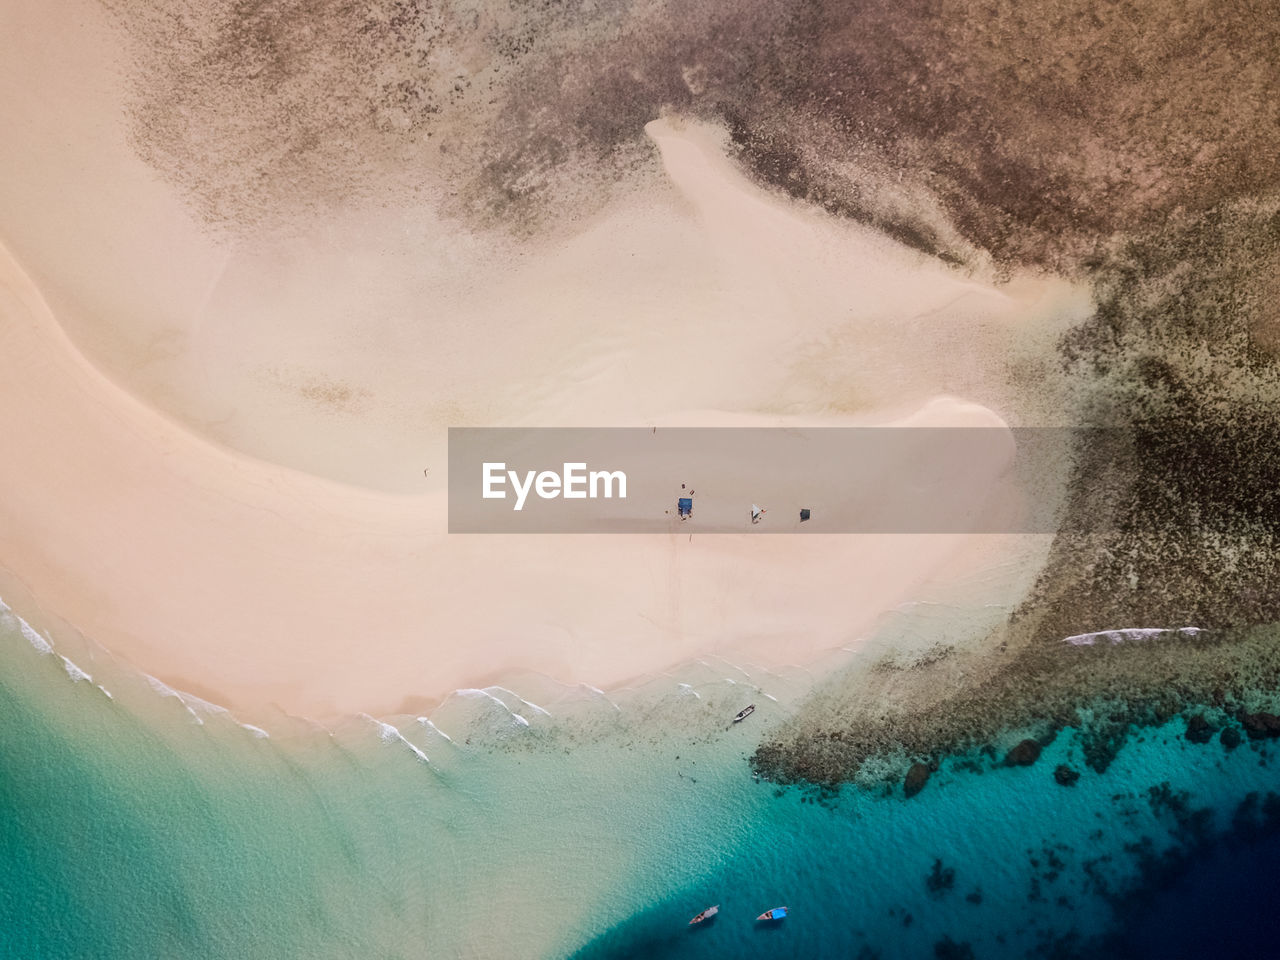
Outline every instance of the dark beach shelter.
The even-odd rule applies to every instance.
[[[678,513],[681,518],[684,518],[690,516],[692,511],[692,498],[678,498]]]
[[[806,508],[802,508],[800,511],[800,521],[802,522],[810,520],[811,513],[810,509]]]

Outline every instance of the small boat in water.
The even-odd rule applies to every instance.
[[[690,925],[698,924],[710,919],[719,913],[719,905],[715,905],[707,908],[692,918],[689,922]]]
[[[756,709],[754,704],[750,704],[736,715],[733,719],[734,723],[740,722],[753,713]]]
[[[784,906],[773,908],[769,910],[757,917],[757,921],[777,921],[785,918],[788,914],[788,908]]]

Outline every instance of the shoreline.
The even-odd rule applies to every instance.
[[[0,412],[12,454],[0,470],[8,497],[0,527],[0,560],[38,604],[108,651],[173,686],[217,692],[215,700],[251,720],[267,704],[316,720],[396,708],[410,698],[437,699],[483,675],[525,671],[609,689],[704,655],[738,656],[767,666],[801,663],[856,640],[883,612],[908,601],[930,581],[972,575],[958,558],[991,545],[960,536],[830,538],[726,537],[685,545],[678,536],[547,539],[514,535],[471,542],[441,537],[442,503],[351,489],[226,451],[186,432],[109,382],[75,351],[30,282],[6,256],[3,274],[6,353],[15,360],[8,391],[19,399]],[[500,548],[503,564],[492,583],[476,581]]]
[[[306,335],[313,308],[347,275],[320,276],[302,223],[299,245],[246,242],[236,270],[195,251],[209,239],[176,216],[177,197],[150,203],[114,245],[108,310],[64,326],[33,277],[58,276],[57,287],[96,289],[80,248],[0,251],[0,346],[10,365],[0,416],[9,456],[0,465],[0,560],[38,605],[139,670],[247,717],[272,709],[319,720],[430,704],[483,678],[529,673],[610,690],[709,655],[769,667],[808,663],[860,642],[886,612],[1022,554],[1013,541],[982,534],[687,537],[691,530],[645,535],[449,537],[443,470],[423,476],[423,457],[443,451],[445,426],[479,421],[499,425],[1006,425],[1046,406],[1045,390],[1019,393],[1010,368],[1035,361],[1048,337],[1087,305],[1076,287],[1044,279],[993,286],[938,264],[869,230],[839,223],[751,185],[724,154],[723,132],[674,117],[647,125],[668,183],[648,207],[635,196],[598,214],[580,235],[529,251],[492,285],[457,293],[453,268],[470,284],[494,266],[481,238],[467,238],[462,255],[432,267],[445,306],[422,300],[415,280],[360,303],[362,317],[382,316],[356,366],[433,411],[419,421],[406,406],[298,407],[269,386],[240,389]],[[263,431],[229,439],[216,424],[193,425],[182,404],[156,402],[156,378],[180,385],[191,372]],[[123,344],[167,318],[166,348],[124,374],[97,366],[68,332],[91,321],[98,336]],[[347,251],[314,223],[321,263],[343,256],[365,265],[365,285],[410,274],[400,256],[375,256],[377,235],[359,235]],[[172,290],[147,275],[160,239],[173,239],[183,272],[215,271],[217,289]],[[352,333],[339,310],[305,354],[316,376],[347,367]],[[113,197],[77,216],[90,235],[109,243],[116,235]],[[274,264],[311,263],[303,274],[276,278]],[[983,583],[971,599],[1004,598],[1000,584]],[[410,472],[417,492],[395,491]],[[375,437],[381,456],[361,459]],[[364,445],[344,445],[365,429]]]

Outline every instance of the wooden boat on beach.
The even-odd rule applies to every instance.
[[[753,713],[756,709],[754,704],[751,704],[742,710],[733,718],[733,722],[736,723],[740,722]]]
[[[689,922],[690,925],[698,924],[710,919],[716,915],[719,911],[719,905],[715,905],[707,908],[692,918]]]
[[[788,914],[788,908],[784,906],[773,908],[760,915],[756,918],[758,922],[777,921],[785,918]]]

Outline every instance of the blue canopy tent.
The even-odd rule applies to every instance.
[[[678,514],[682,520],[690,516],[692,511],[692,498],[678,498]]]

